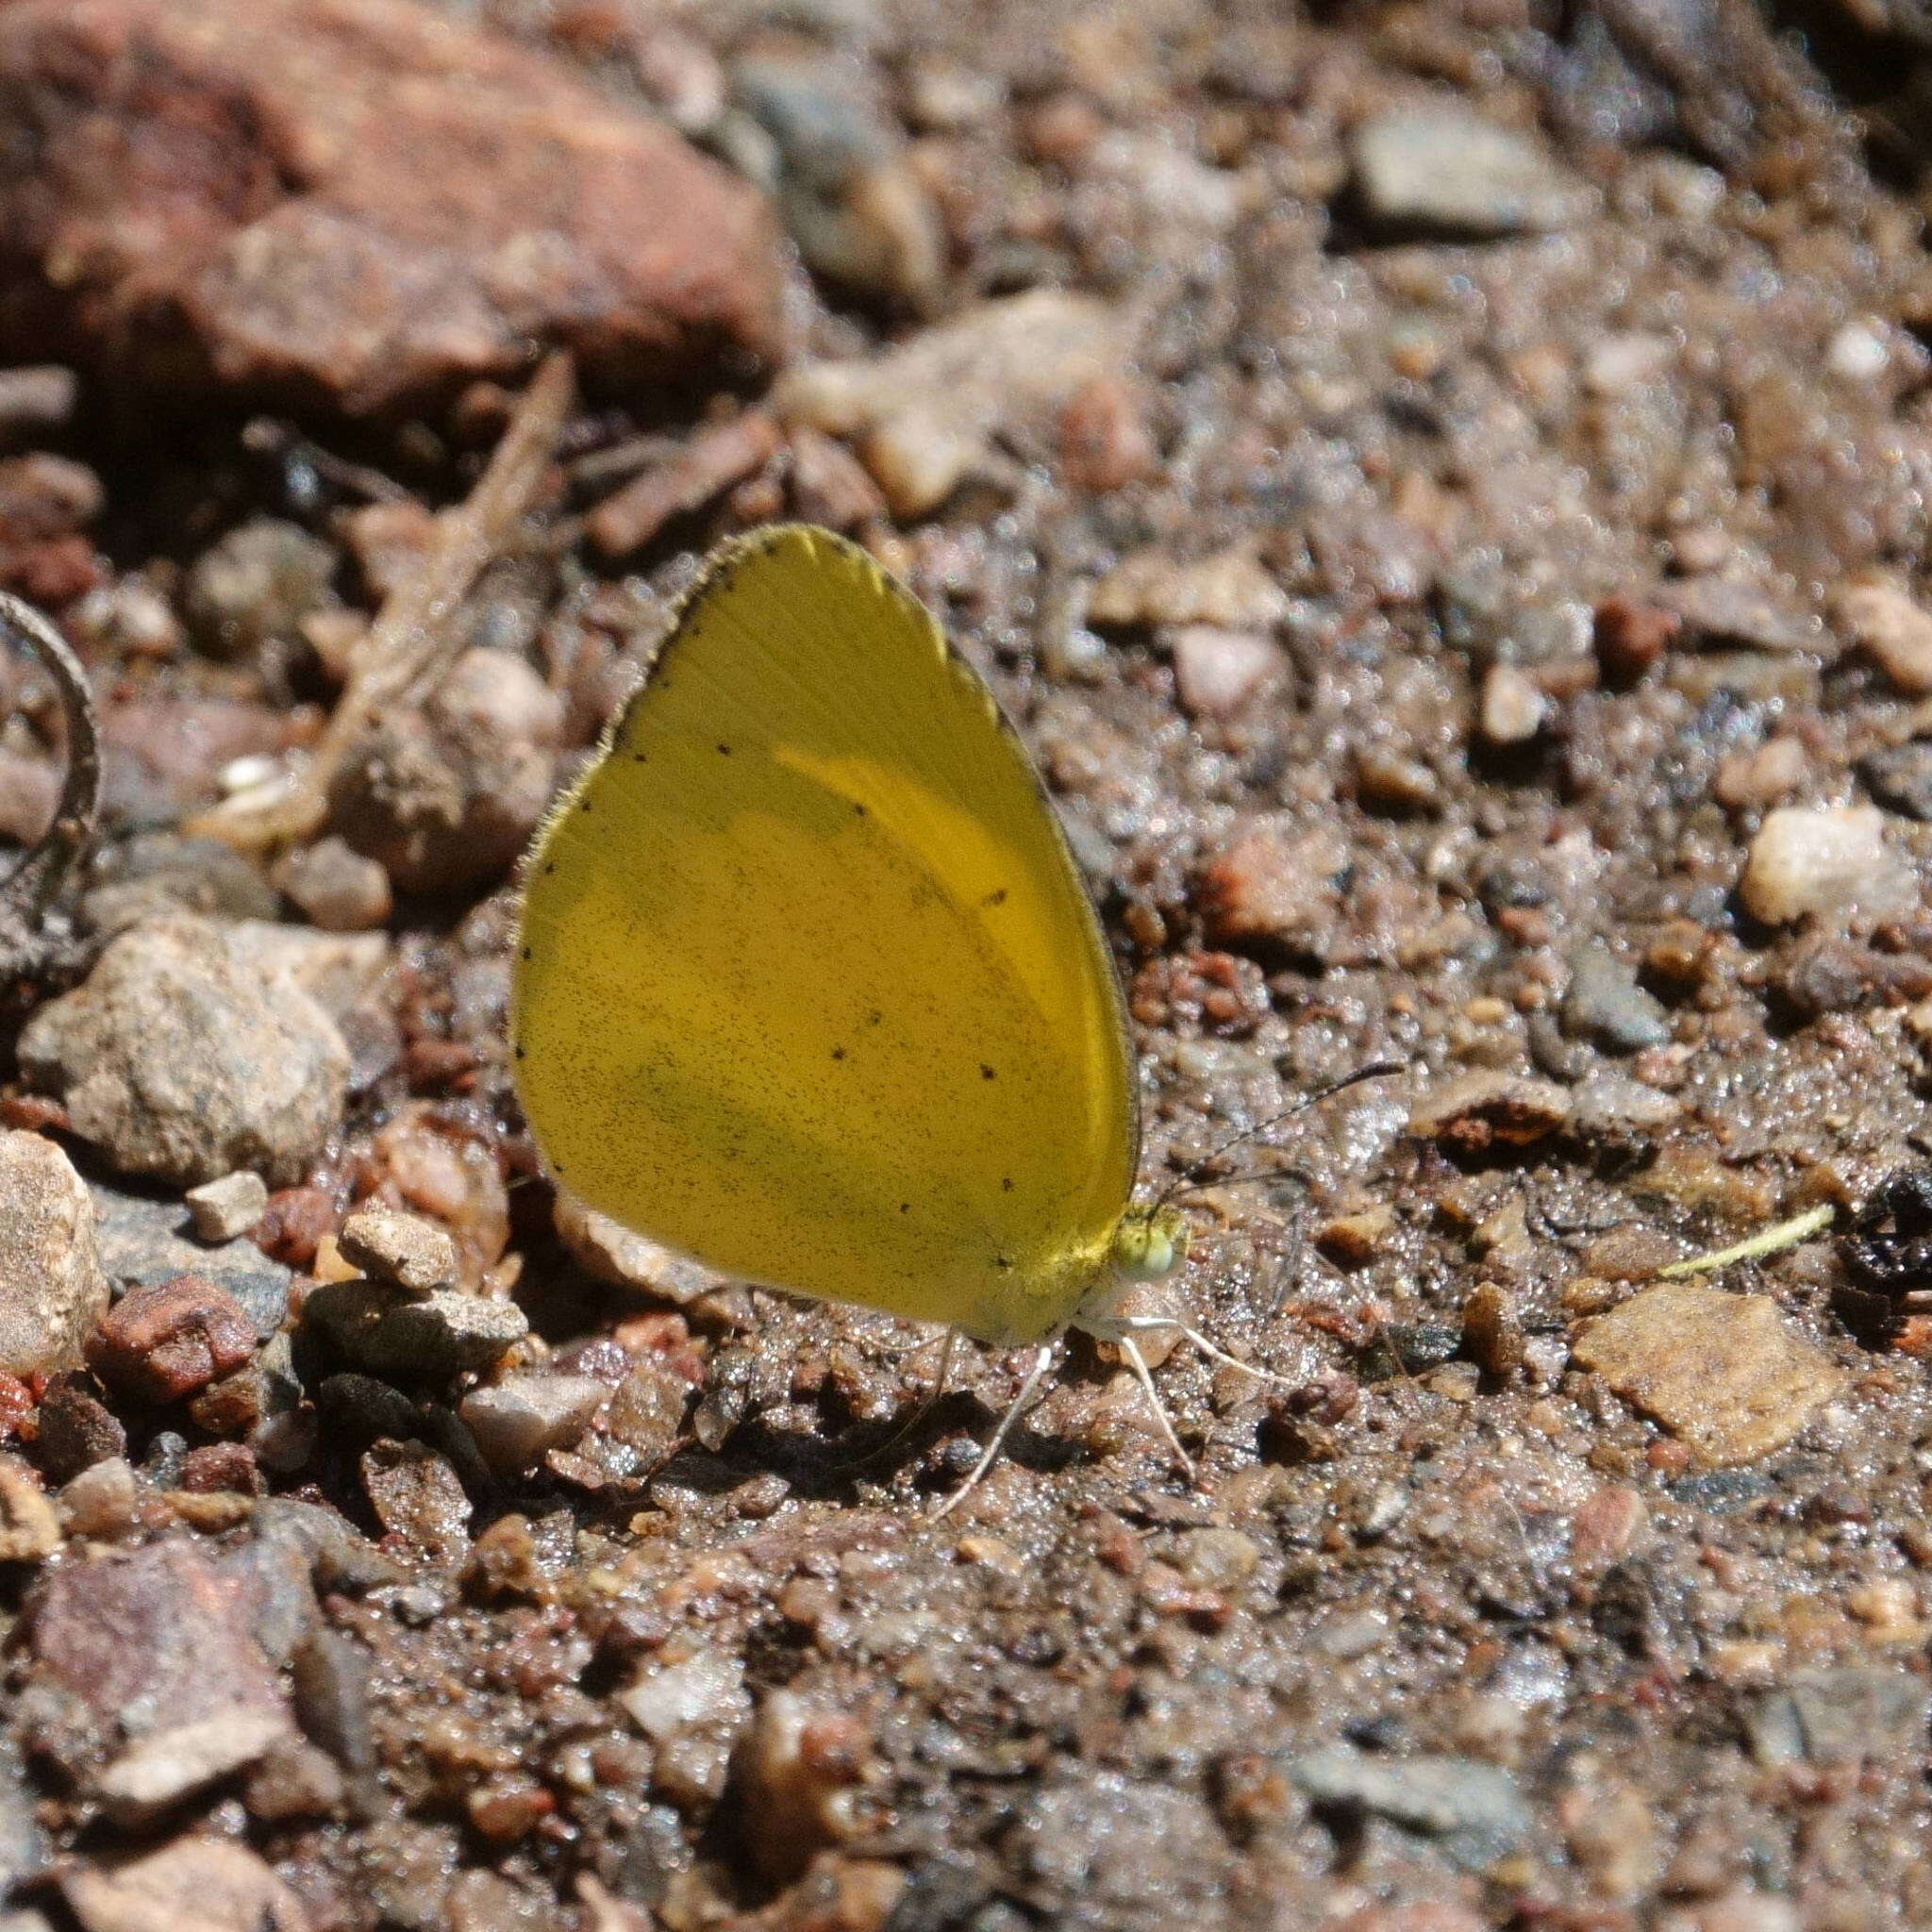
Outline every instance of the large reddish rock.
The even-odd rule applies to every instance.
[[[655,384],[687,377],[727,355],[740,366],[778,355],[780,271],[775,225],[759,196],[662,125],[621,108],[552,59],[411,0],[17,0],[0,12],[0,355],[9,361],[78,341],[105,374],[173,391],[220,384],[277,400],[371,413],[424,400],[469,378],[515,375],[539,342],[569,346],[593,382]]]

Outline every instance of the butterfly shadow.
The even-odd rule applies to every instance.
[[[950,1437],[958,1445],[958,1467],[924,1472],[950,1485],[977,1458],[982,1443],[998,1423],[1003,1410],[981,1400],[970,1388],[957,1387],[910,1406],[911,1412],[850,1425],[830,1437],[775,1424],[756,1412],[740,1423],[718,1457],[686,1449],[659,1473],[695,1487],[732,1488],[756,1474],[780,1474],[802,1500],[857,1502],[863,1489],[891,1488],[908,1470],[918,1474],[937,1443]],[[1077,1451],[1056,1434],[1037,1432],[1022,1418],[1008,1434],[1003,1453],[1029,1468],[1052,1472],[1077,1458]],[[699,1474],[700,1461],[717,1473],[708,1478]]]

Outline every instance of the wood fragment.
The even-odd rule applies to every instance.
[[[309,839],[326,820],[330,784],[354,745],[377,719],[396,708],[421,703],[444,674],[458,648],[452,620],[485,568],[507,548],[543,479],[575,391],[571,358],[560,351],[547,358],[523,396],[483,475],[465,503],[439,517],[435,538],[417,572],[391,594],[351,657],[348,682],[308,761],[275,783],[238,794],[191,821],[185,829],[193,835],[217,837],[245,851]]]
[[[671,460],[646,471],[588,515],[584,526],[597,549],[609,558],[625,556],[647,543],[672,518],[691,511],[763,467],[782,448],[783,436],[774,419],[761,411],[749,411],[729,422],[699,430]]]

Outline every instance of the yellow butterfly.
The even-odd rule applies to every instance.
[[[527,858],[511,1009],[515,1081],[531,1128],[556,1177],[595,1208],[738,1279],[939,1324],[994,1345],[1038,1345],[1029,1376],[966,1487],[982,1474],[1069,1326],[1118,1342],[1153,1396],[1136,1329],[1178,1329],[1217,1358],[1246,1368],[1189,1327],[1119,1312],[1124,1287],[1169,1274],[1187,1255],[1188,1228],[1175,1208],[1131,1205],[1141,1141],[1135,1062],[1115,970],[1061,829],[1026,754],[985,686],[922,606],[853,543],[815,527],[776,526],[722,546],[683,605],[647,681],[617,718],[594,764],[556,807]]]

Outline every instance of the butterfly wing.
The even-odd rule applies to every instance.
[[[1062,832],[1026,756],[981,682],[922,607],[857,547],[824,531],[785,525],[725,547],[686,604],[646,683],[616,722],[600,759],[555,810],[529,858],[511,1017],[517,1083],[532,1129],[558,1176],[595,1208],[735,1276],[1018,1341],[1047,1334],[1071,1315],[1105,1260],[1133,1184],[1139,1139],[1133,1069],[1117,981]]]

